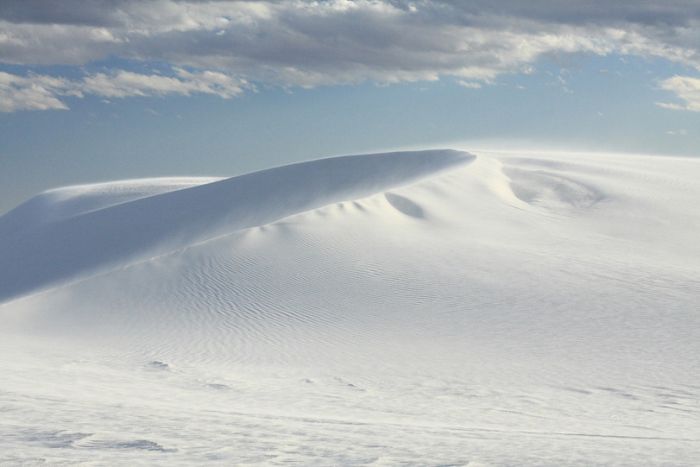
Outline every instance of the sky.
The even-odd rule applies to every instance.
[[[556,149],[700,156],[700,2],[693,0],[611,2],[596,0],[351,1],[347,0],[265,2],[257,1],[137,0],[1,0],[0,5],[0,214],[46,188],[126,178],[178,175],[230,176],[277,165],[333,155],[428,147]]]

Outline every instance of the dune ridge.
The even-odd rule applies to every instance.
[[[122,266],[143,256],[156,255],[240,229],[266,224],[290,215],[336,202],[360,198],[412,182],[458,165],[472,161],[474,156],[453,149],[335,157],[274,168],[222,180],[185,180],[171,179],[136,182],[131,181],[50,191],[31,200],[0,218],[0,263],[13,265],[12,272],[0,277],[0,302],[54,283],[76,278],[81,274],[102,271],[106,268]],[[61,194],[72,191],[71,203],[61,203]],[[43,222],[31,221],[43,215]],[[62,215],[56,211],[68,211]]]

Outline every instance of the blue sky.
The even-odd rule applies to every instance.
[[[641,0],[628,8],[605,7],[603,2],[571,2],[578,10],[543,1],[524,12],[517,2],[492,2],[501,8],[491,10],[481,2],[244,2],[186,2],[161,0],[152,2],[88,2],[88,9],[70,1],[48,8],[46,1],[4,2],[0,12],[0,116],[0,213],[44,189],[69,184],[159,175],[233,175],[275,165],[324,156],[404,148],[444,146],[496,146],[637,152],[693,156],[700,155],[700,74],[698,12],[692,2],[670,2],[662,8]]]

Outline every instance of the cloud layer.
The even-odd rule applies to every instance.
[[[700,69],[700,2],[688,0],[605,2],[597,0],[570,2],[543,0],[524,2],[517,0],[427,1],[372,0],[286,1],[282,2],[238,1],[115,0],[46,2],[39,0],[5,0],[0,3],[0,62],[27,66],[83,64],[113,56],[134,60],[167,62],[177,69],[175,77],[134,75],[127,72],[95,75],[67,85],[50,82],[50,77],[30,76],[3,77],[0,91],[4,96],[8,89],[19,93],[0,109],[66,107],[59,97],[71,93],[90,93],[111,96],[211,93],[231,97],[242,91],[241,82],[256,81],[285,86],[311,86],[372,81],[384,83],[438,79],[448,75],[475,87],[504,73],[525,71],[541,56],[580,52],[604,55],[613,53],[660,57]]]

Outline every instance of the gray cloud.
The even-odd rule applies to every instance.
[[[322,9],[324,3],[336,9],[343,9],[343,4],[358,3],[382,3],[402,11],[421,10],[428,17],[443,19],[447,17],[460,24],[472,22],[477,18],[509,17],[556,23],[577,24],[624,24],[628,23],[652,25],[677,26],[688,25],[700,16],[700,4],[695,0],[628,0],[620,2],[612,2],[608,0],[582,0],[572,1],[550,0],[462,0],[387,0],[379,2],[324,1],[320,2],[278,1],[174,0],[63,0],[56,2],[41,0],[4,0],[0,5],[0,18],[14,23],[59,24],[102,26],[126,26],[146,11],[164,13],[171,19],[175,16],[198,16],[190,9],[225,9],[246,4],[265,3],[272,6],[282,6],[286,3],[292,3],[294,7],[303,2]]]
[[[688,0],[606,2],[598,0],[561,1],[549,0],[479,0],[463,1],[333,0],[313,2],[298,0],[279,2],[240,1],[236,2],[156,0],[149,1],[115,0],[45,2],[40,0],[5,0],[0,3],[0,61],[19,65],[82,64],[112,56],[136,60],[158,60],[186,69],[216,70],[233,80],[259,81],[284,86],[309,86],[370,81],[385,83],[438,79],[446,75],[472,83],[486,82],[503,73],[523,71],[543,55],[581,52],[602,55],[614,53],[660,57],[700,69],[700,2]]]
[[[10,22],[19,23],[50,24],[64,24],[102,26],[118,25],[119,10],[128,3],[109,0],[86,1],[72,0],[65,0],[58,2],[39,0],[7,0],[0,3],[0,18]]]

